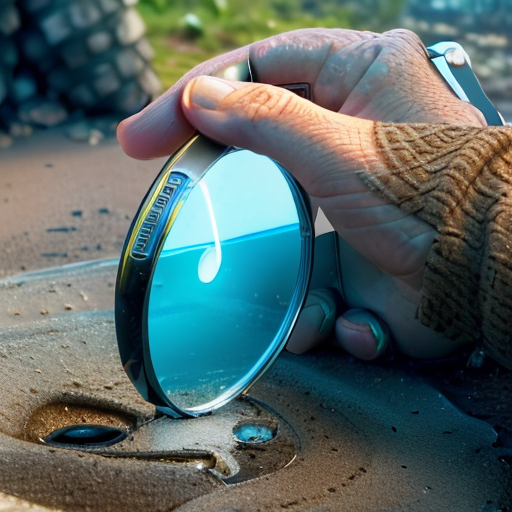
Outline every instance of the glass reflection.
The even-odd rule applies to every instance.
[[[148,307],[148,330],[150,355],[156,376],[163,390],[179,408],[188,409],[202,406],[227,393],[258,366],[262,359],[280,341],[276,337],[286,316],[295,291],[301,256],[301,241],[299,219],[293,196],[286,179],[273,160],[240,149],[221,158],[191,191],[166,239],[153,275]]]

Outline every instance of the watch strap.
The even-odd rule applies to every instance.
[[[484,92],[472,68],[470,58],[460,44],[450,41],[445,41],[426,48],[431,61],[435,66],[441,75],[457,96],[462,100],[470,103],[481,111],[489,126],[502,126],[506,123],[503,118],[489,99]]]

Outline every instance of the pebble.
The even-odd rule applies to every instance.
[[[105,137],[104,133],[93,125],[92,123],[86,120],[82,120],[70,126],[66,131],[69,138],[75,141],[80,142],[87,142],[89,145],[94,146],[98,145]]]
[[[18,115],[23,122],[36,124],[45,127],[52,127],[61,123],[67,119],[68,113],[65,107],[61,103],[54,101],[43,99],[35,99],[21,105],[18,111]]]
[[[66,129],[66,133],[69,138],[75,141],[84,142],[88,141],[90,132],[92,128],[89,122],[84,120],[76,123],[70,126]]]
[[[29,136],[33,133],[33,129],[30,125],[22,123],[17,122],[13,122],[9,127],[9,134],[13,137],[25,137]]]
[[[0,132],[0,149],[6,149],[13,145],[13,137],[10,135],[4,132]]]
[[[96,129],[92,129],[90,133],[88,141],[89,145],[94,146],[95,146],[101,142],[102,139],[103,141],[104,136],[102,132]]]
[[[138,12],[133,9],[128,9],[123,15],[120,23],[116,28],[116,36],[118,41],[123,45],[133,44],[142,37],[145,31],[145,26],[143,21]]]
[[[8,36],[14,33],[20,27],[21,23],[17,8],[13,3],[7,3],[3,2],[5,3],[0,4],[1,7],[0,12],[0,33]]]

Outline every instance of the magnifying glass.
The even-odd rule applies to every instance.
[[[305,300],[312,275],[316,287],[339,287],[334,232],[321,240],[322,265],[313,273],[314,226],[308,196],[287,170],[270,158],[239,148],[221,146],[197,134],[168,160],[145,197],[129,231],[121,257],[116,287],[115,319],[119,350],[125,371],[141,395],[168,415],[175,417],[192,417],[208,414],[246,391],[271,365],[288,341]],[[238,66],[227,71],[229,78],[250,79],[250,67]],[[308,87],[303,84],[291,84],[288,88],[305,95]]]

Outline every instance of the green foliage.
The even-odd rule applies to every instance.
[[[307,27],[345,28],[366,29],[379,31],[391,29],[406,0],[140,0],[139,9],[148,27],[148,36],[156,51],[155,67],[166,87],[171,86],[185,71],[213,55],[283,32]]]

